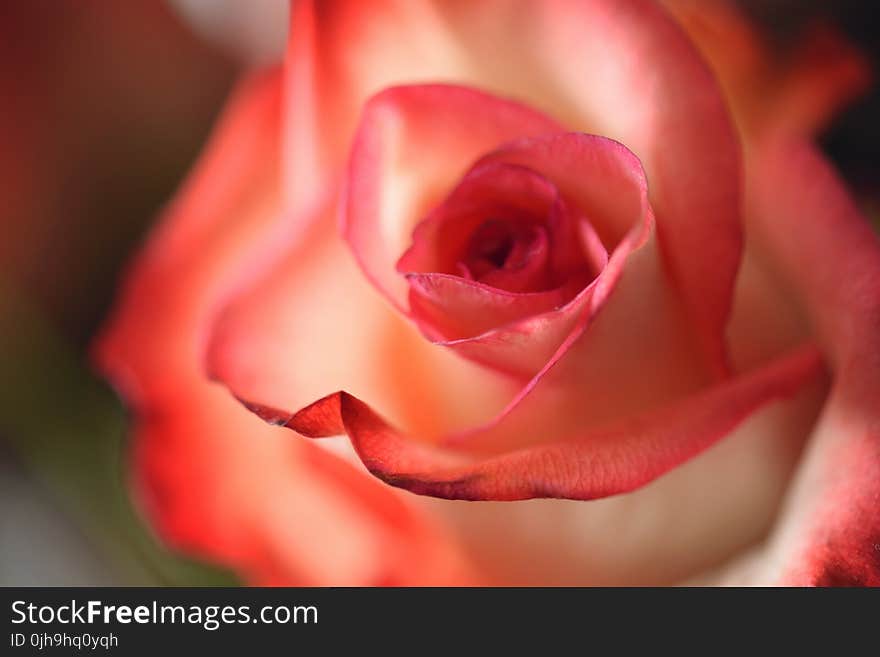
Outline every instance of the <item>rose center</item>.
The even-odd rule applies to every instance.
[[[470,236],[456,264],[457,271],[466,278],[500,286],[509,289],[540,289],[550,285],[547,257],[548,241],[546,230],[540,225],[531,221],[490,218],[479,225]]]
[[[486,221],[480,225],[471,237],[464,259],[466,263],[481,262],[497,269],[515,269],[521,267],[538,240],[537,229],[533,226],[525,226],[512,222],[494,218]]]
[[[441,283],[473,298],[496,298],[498,304],[513,308],[512,294],[530,294],[523,303],[533,310],[540,294],[550,308],[563,305],[602,271],[607,254],[584,216],[563,198],[551,183],[530,169],[507,163],[479,167],[467,175],[451,194],[414,228],[412,246],[398,259],[397,270],[409,278],[411,284],[423,292],[428,284],[434,291]],[[449,276],[464,280],[451,283]]]
[[[472,249],[476,254],[477,258],[486,260],[497,268],[501,268],[505,266],[514,245],[514,237],[507,231],[502,228],[500,232],[496,229],[496,225],[485,225],[481,228],[480,233],[488,233],[488,235],[479,234],[475,236]]]

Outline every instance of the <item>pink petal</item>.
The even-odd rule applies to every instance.
[[[411,287],[409,299],[411,313],[428,338],[438,342],[469,339],[494,330],[519,320],[528,319],[563,306],[586,284],[582,281],[574,290],[571,286],[533,293],[515,293],[505,292],[481,283],[446,274],[410,274],[406,277]]]

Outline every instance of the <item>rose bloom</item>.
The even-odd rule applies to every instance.
[[[233,567],[248,583],[323,585],[547,584],[584,585],[703,583],[786,585],[880,585],[880,244],[837,177],[808,139],[867,79],[863,62],[840,38],[810,39],[781,60],[728,4],[636,0],[294,2],[285,65],[243,79],[196,168],[133,266],[96,350],[99,363],[134,410],[133,469],[136,497],[162,538],[177,549]]]

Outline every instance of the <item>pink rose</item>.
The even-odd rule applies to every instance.
[[[783,110],[738,115],[739,134],[728,111],[760,100],[727,100],[696,47],[658,3],[640,0],[294,3],[286,65],[243,81],[196,170],[136,263],[98,348],[99,361],[138,414],[133,457],[137,490],[146,512],[166,539],[181,549],[230,564],[252,582],[312,584],[659,584],[683,581],[779,584],[880,584],[880,245],[833,173],[803,136],[814,124],[786,122]],[[833,108],[860,80],[844,87],[814,85],[823,107]],[[723,65],[709,56],[729,99],[736,89]]]

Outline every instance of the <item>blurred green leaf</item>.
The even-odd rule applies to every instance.
[[[48,489],[62,509],[69,514],[108,562],[110,570],[126,585],[233,585],[237,583],[230,573],[174,555],[159,544],[133,508],[126,484],[126,413],[109,387],[92,375],[82,355],[76,353],[51,327],[40,313],[9,285],[0,283],[0,433],[32,475]]]

